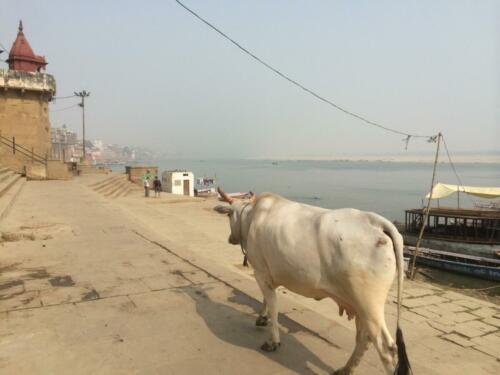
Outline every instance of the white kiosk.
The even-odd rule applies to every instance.
[[[194,176],[192,172],[176,170],[171,171],[167,171],[163,172],[162,177],[162,182],[163,188],[166,192],[179,195],[194,196]]]

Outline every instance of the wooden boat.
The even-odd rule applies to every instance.
[[[427,194],[426,198],[437,201],[437,207],[430,207],[426,218],[427,209],[423,208],[406,210],[404,232],[405,244],[413,246],[416,242],[425,219],[425,228],[420,246],[426,248],[458,253],[468,255],[498,259],[497,253],[500,248],[500,211],[495,201],[480,205],[476,204],[475,208],[460,208],[460,193],[486,199],[500,199],[500,187],[476,187],[438,183],[432,187],[432,193]],[[439,207],[439,199],[447,197],[452,194],[457,194],[457,208]]]
[[[430,267],[463,274],[480,278],[492,281],[500,281],[500,260],[451,252],[436,250],[425,248],[419,248],[419,252],[417,256],[416,263]],[[412,246],[405,246],[405,255],[412,258],[416,248]]]
[[[196,189],[195,194],[195,196],[200,197],[214,197],[218,195],[216,189],[212,187],[213,188],[208,188]]]
[[[215,178],[211,178],[203,177],[202,178],[198,178],[196,179],[195,192],[195,196],[200,197],[206,198],[209,197],[215,197],[218,195],[216,189],[216,182]]]
[[[440,207],[431,207],[429,212],[421,244],[421,247],[475,256],[497,258],[497,252],[500,248],[500,210],[484,209],[471,209]],[[405,244],[412,246],[416,245],[421,226],[425,216],[425,208],[405,210],[405,225],[403,231]]]
[[[480,207],[468,208],[460,208],[459,198],[456,208],[444,207],[439,207],[439,199],[454,193],[458,194],[463,193],[482,198],[495,199],[500,197],[500,188],[494,187],[474,187],[458,185],[450,185],[438,183],[432,188],[432,199],[437,200],[437,207],[424,208],[405,210],[405,226],[400,229],[403,235],[406,253],[412,255],[425,219],[426,221],[416,263],[494,281],[500,281],[500,211],[495,204],[489,203]],[[425,197],[430,198],[431,192]]]

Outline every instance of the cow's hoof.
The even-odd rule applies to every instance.
[[[261,351],[262,350],[266,352],[273,352],[277,350],[280,345],[280,343],[276,343],[274,342],[270,343],[266,341],[261,347]]]
[[[268,321],[268,317],[266,316],[258,316],[255,323],[256,326],[261,327],[267,326]]]

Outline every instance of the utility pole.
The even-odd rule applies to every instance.
[[[86,159],[85,138],[85,97],[88,97],[91,93],[84,90],[79,92],[74,92],[75,96],[80,97],[81,99],[81,103],[79,103],[79,105],[82,109],[82,124],[83,132],[82,136],[83,140],[82,139],[83,157],[84,162]]]

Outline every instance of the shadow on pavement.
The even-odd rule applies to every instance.
[[[268,329],[256,327],[254,323],[256,318],[255,314],[240,311],[227,304],[221,303],[209,298],[210,289],[199,287],[179,288],[195,302],[197,312],[204,320],[207,326],[216,337],[228,343],[255,351],[289,369],[300,374],[309,373],[316,373],[315,369],[331,373],[335,370],[325,363],[291,334],[299,331],[308,332],[308,330],[283,315],[280,316],[280,323],[288,329],[290,333],[281,332],[281,347],[275,353],[266,353],[260,350],[260,347],[268,337]],[[255,312],[260,304],[256,301],[240,292],[233,290],[233,296],[228,299],[230,303],[242,304],[242,299],[246,297],[245,305],[250,306]]]

